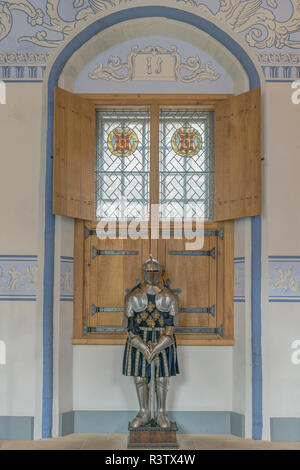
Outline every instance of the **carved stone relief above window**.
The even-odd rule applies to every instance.
[[[221,75],[214,71],[210,62],[203,65],[200,57],[188,57],[184,63],[175,45],[168,49],[158,46],[150,46],[140,49],[138,45],[134,45],[131,49],[126,62],[122,62],[122,58],[110,56],[106,65],[99,63],[92,73],[89,74],[89,78],[96,80],[109,80],[121,82],[129,80],[160,80],[173,81],[178,80],[182,82],[189,83],[196,81],[207,80],[215,81],[219,79]]]

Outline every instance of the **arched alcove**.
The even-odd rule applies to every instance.
[[[163,46],[167,44],[174,45],[180,44],[182,48],[189,45],[200,58],[205,57],[203,63],[212,62],[212,68],[216,65],[219,67],[218,71],[221,75],[212,92],[222,93],[227,92],[233,92],[239,94],[249,89],[249,79],[245,70],[235,56],[219,41],[215,39],[207,33],[195,27],[182,22],[165,18],[139,18],[114,25],[95,35],[76,50],[67,62],[59,78],[59,86],[70,91],[75,91],[75,83],[79,76],[85,72],[88,79],[87,70],[90,64],[94,65],[96,60],[101,58],[108,50],[116,53],[125,46],[130,52],[130,47],[136,43],[157,46]],[[193,84],[187,84],[176,92],[195,93],[209,92],[209,88],[205,89],[200,82]],[[154,86],[151,91],[151,81],[147,83],[148,92],[166,92],[165,89],[160,90],[158,86]],[[126,86],[120,84],[118,88],[114,87],[112,92],[130,92]],[[142,92],[143,88],[135,83],[136,92]],[[100,92],[107,92],[100,89],[103,81],[97,84]],[[232,83],[232,90],[228,91],[230,79]],[[83,93],[83,85],[81,85],[81,90]],[[222,86],[225,81],[226,85]]]
[[[174,6],[145,5],[137,7],[132,1],[127,7],[121,6],[114,12],[108,11],[79,31],[57,51],[45,74],[45,85],[46,101],[43,130],[46,135],[44,153],[47,159],[42,161],[41,184],[45,183],[45,205],[42,211],[45,222],[45,232],[41,244],[44,257],[43,326],[43,388],[42,415],[42,438],[51,437],[53,424],[52,408],[53,404],[53,310],[55,241],[55,219],[52,213],[52,168],[53,142],[53,110],[54,86],[59,85],[66,89],[73,90],[75,81],[80,71],[102,52],[126,40],[160,35],[185,41],[210,55],[230,76],[234,84],[234,92],[238,93],[259,87],[261,82],[259,69],[256,65],[256,61],[249,50],[233,32],[228,30],[225,25],[217,25],[195,8]],[[251,264],[251,246],[247,248],[249,278],[254,275],[256,282],[256,309],[260,301],[260,256],[253,258]],[[259,252],[261,243],[260,220],[252,222],[252,234]],[[256,355],[253,373],[256,378],[255,386],[258,394],[261,394],[260,369],[259,357]],[[261,429],[261,418],[260,401],[258,400],[258,408],[255,412],[255,425],[259,436]],[[59,362],[59,351],[54,351],[54,361]],[[247,221],[245,230],[250,231],[251,223]],[[260,318],[260,309],[255,314],[259,324]],[[229,392],[231,385],[228,389],[228,404],[231,399]],[[228,356],[228,367],[232,370],[229,365],[232,357]],[[59,387],[56,383],[55,391],[59,394]],[[256,337],[254,344],[258,343],[261,339]],[[220,351],[214,350],[213,354],[217,355]],[[246,413],[251,414],[253,410],[249,409]],[[53,418],[58,422],[58,415]],[[196,357],[193,364],[197,364]],[[256,329],[251,332],[255,335]]]

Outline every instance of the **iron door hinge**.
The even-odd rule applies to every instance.
[[[98,307],[93,304],[92,304],[91,308],[92,316],[93,316],[98,312],[123,312],[124,310],[124,308],[122,307]]]
[[[215,258],[215,248],[210,249],[212,250],[206,251],[199,250],[179,251],[169,251],[169,254],[172,255],[194,256],[211,256],[214,260]]]
[[[215,314],[215,305],[210,306],[212,307],[206,308],[183,308],[179,309],[180,312],[187,313],[206,313],[211,314],[214,318]]]
[[[138,255],[139,253],[139,251],[120,250],[99,250],[95,247],[92,247],[92,259],[93,259],[98,256],[109,255]]]
[[[219,336],[223,336],[223,327],[221,324],[219,327],[215,328],[176,328],[175,332],[176,331],[178,333],[194,333],[213,334],[218,334]]]
[[[160,235],[176,235],[180,237],[182,237],[182,235],[194,235],[195,237],[200,235],[204,235],[206,237],[218,237],[223,240],[224,236],[224,230],[225,229],[221,228],[219,230],[213,231],[205,230],[204,232],[202,231],[185,231],[182,234],[182,230],[175,231],[173,230],[168,231],[168,230],[163,231],[165,230],[159,231]]]

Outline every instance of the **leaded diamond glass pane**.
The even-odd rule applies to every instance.
[[[162,218],[185,218],[213,220],[214,192],[214,168],[213,145],[213,111],[208,111],[191,109],[187,110],[162,109],[160,113],[160,194],[161,214]]]
[[[106,218],[148,219],[149,211],[149,179],[150,157],[150,122],[148,110],[110,109],[97,111],[96,163],[95,167],[96,177],[96,218]]]

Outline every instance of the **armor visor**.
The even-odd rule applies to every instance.
[[[162,269],[160,263],[156,260],[151,257],[147,260],[146,260],[142,267],[143,277],[146,283],[153,285],[159,284],[161,275],[162,273]]]

